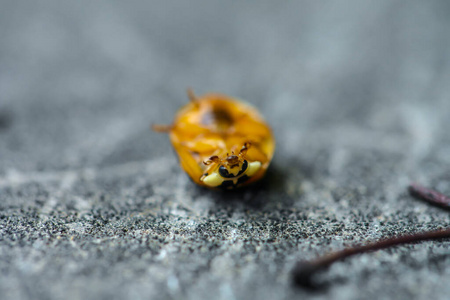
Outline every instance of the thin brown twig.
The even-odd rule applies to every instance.
[[[386,248],[402,244],[447,238],[450,238],[450,228],[441,230],[425,232],[389,238],[376,242],[365,245],[352,247],[324,256],[312,261],[305,261],[297,263],[292,272],[294,281],[298,286],[314,288],[317,284],[313,279],[314,275],[318,272],[325,269],[334,263],[345,258],[355,255]],[[409,191],[413,196],[445,209],[450,209],[450,198],[438,192],[421,186],[417,184],[413,184],[409,186]]]
[[[445,209],[448,210],[450,209],[450,197],[449,197],[434,190],[427,188],[426,188],[415,183],[410,185],[408,189],[411,195],[415,197],[416,198],[423,200],[431,204]]]
[[[398,245],[437,239],[450,238],[450,228],[446,229],[419,233],[418,233],[385,239],[380,241],[361,246],[357,246],[349,248],[324,256],[312,261],[306,261],[297,263],[292,272],[294,281],[294,283],[300,286],[314,288],[316,284],[313,280],[313,275],[320,271],[325,269],[334,263],[345,258],[359,254],[382,249]]]

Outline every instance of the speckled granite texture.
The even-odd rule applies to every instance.
[[[425,299],[447,299],[450,294],[450,241],[426,242],[367,254],[336,264],[317,279],[329,283],[328,288],[314,292],[292,287],[290,271],[297,259],[309,259],[336,249],[389,236],[445,227],[450,225],[450,213],[412,199],[405,190],[412,180],[450,194],[450,5],[448,1],[251,1],[112,1],[2,1],[0,19],[0,299]],[[149,123],[170,123],[175,111],[187,101],[185,89],[192,86],[199,95],[213,90],[242,98],[259,108],[273,128],[277,141],[277,151],[267,178],[258,186],[234,193],[218,193],[194,186],[180,169],[167,137],[150,131]]]

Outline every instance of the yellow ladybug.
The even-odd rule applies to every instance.
[[[188,90],[190,102],[179,110],[172,125],[153,125],[153,131],[169,133],[171,142],[178,155],[181,166],[188,174],[195,183],[209,188],[232,189],[253,183],[263,177],[273,156],[275,148],[275,141],[271,130],[267,124],[255,108],[251,106],[224,95],[218,94],[208,94],[197,98],[192,91]]]

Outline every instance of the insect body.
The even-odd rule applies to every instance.
[[[154,131],[169,132],[171,142],[178,155],[181,166],[196,184],[212,188],[231,189],[247,185],[260,179],[265,173],[273,156],[275,148],[275,142],[271,130],[256,109],[248,105],[221,94],[210,94],[197,98],[191,91],[187,91],[191,101],[181,109],[176,115],[172,125],[153,125]]]

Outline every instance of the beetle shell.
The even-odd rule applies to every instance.
[[[178,155],[181,166],[195,183],[209,188],[220,189],[232,189],[250,184],[262,178],[266,171],[274,154],[275,142],[272,132],[270,128],[255,108],[247,104],[224,95],[218,94],[208,94],[197,98],[189,91],[191,101],[177,112],[173,124],[168,126],[154,126],[155,131],[167,131],[173,146]]]

